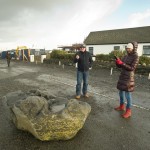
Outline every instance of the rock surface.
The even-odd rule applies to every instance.
[[[5,96],[5,100],[12,111],[11,112],[12,119],[17,128],[23,130],[30,132],[33,135],[38,139],[42,141],[55,140],[67,140],[73,138],[77,133],[83,126],[91,110],[91,106],[87,103],[86,102],[78,101],[74,99],[66,100],[65,101],[61,99],[58,100],[56,96],[50,95],[42,91],[36,90],[38,91],[31,91],[28,93],[19,92],[17,91]],[[22,97],[23,99],[20,98]]]

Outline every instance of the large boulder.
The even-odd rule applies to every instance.
[[[27,131],[31,133],[38,139],[43,141],[52,140],[67,140],[73,138],[77,133],[83,126],[91,110],[91,106],[88,103],[71,99],[66,101],[62,100],[58,100],[57,97],[51,96],[40,91],[33,91],[35,92],[30,92],[30,94],[24,94],[22,99],[17,100],[13,103],[15,104],[9,102],[12,97],[5,97],[7,104],[11,104],[9,106],[12,111],[12,119],[17,128],[23,130]]]

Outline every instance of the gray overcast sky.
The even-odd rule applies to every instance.
[[[76,43],[83,42],[84,38],[92,31],[110,29],[136,26],[140,25],[137,22],[133,25],[128,25],[121,19],[125,16],[119,17],[115,12],[119,11],[125,1],[132,2],[128,0],[0,0],[0,50],[10,49],[14,49],[18,46],[22,46],[24,45],[30,48],[41,48],[52,49],[57,48],[58,45],[70,45]],[[139,12],[131,12],[126,16],[126,20],[129,20],[133,15],[137,16],[137,13],[141,13],[143,17],[147,12],[147,16],[145,16],[146,23],[149,24],[149,20],[148,22],[146,18],[150,19],[150,9],[148,8],[144,9]],[[125,24],[120,24],[119,19],[124,23]],[[125,9],[124,11],[119,13],[125,13]],[[150,0],[147,0],[149,5]],[[134,1],[137,2],[140,0]],[[139,8],[141,7],[139,4]],[[138,20],[134,19],[136,21]]]

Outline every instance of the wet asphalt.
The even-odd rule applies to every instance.
[[[123,112],[115,112],[114,107],[118,105],[118,90],[116,89],[116,85],[119,75],[119,71],[114,69],[112,75],[110,75],[110,70],[101,68],[94,68],[90,71],[89,84],[89,90],[90,98],[88,99],[81,97],[81,101],[85,101],[91,105],[92,109],[91,113],[86,121],[84,126],[77,134],[73,139],[66,141],[55,141],[43,142],[36,139],[29,133],[16,129],[10,118],[10,114],[8,108],[4,105],[2,101],[2,97],[11,92],[14,92],[18,90],[22,90],[24,92],[34,89],[40,89],[45,90],[50,92],[58,97],[69,99],[74,98],[75,94],[76,76],[76,68],[72,66],[62,66],[51,64],[44,64],[38,63],[38,64],[26,62],[14,61],[11,62],[10,67],[7,67],[6,60],[0,60],[0,99],[1,97],[0,106],[0,150],[72,150],[143,150],[150,150],[150,81],[146,76],[136,75],[136,86],[135,90],[132,94],[133,98],[132,114],[131,118],[127,119],[123,119],[121,116]]]

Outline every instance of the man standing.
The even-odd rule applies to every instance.
[[[7,51],[6,56],[8,68],[10,65],[11,55],[9,51]]]
[[[74,63],[77,63],[77,78],[76,93],[76,99],[80,99],[81,93],[81,89],[82,79],[83,81],[83,85],[82,89],[83,97],[84,95],[87,99],[89,96],[87,92],[88,86],[89,69],[90,67],[91,69],[92,63],[92,57],[90,53],[86,51],[86,49],[84,45],[81,45],[80,47],[80,51],[76,53],[74,60]]]

